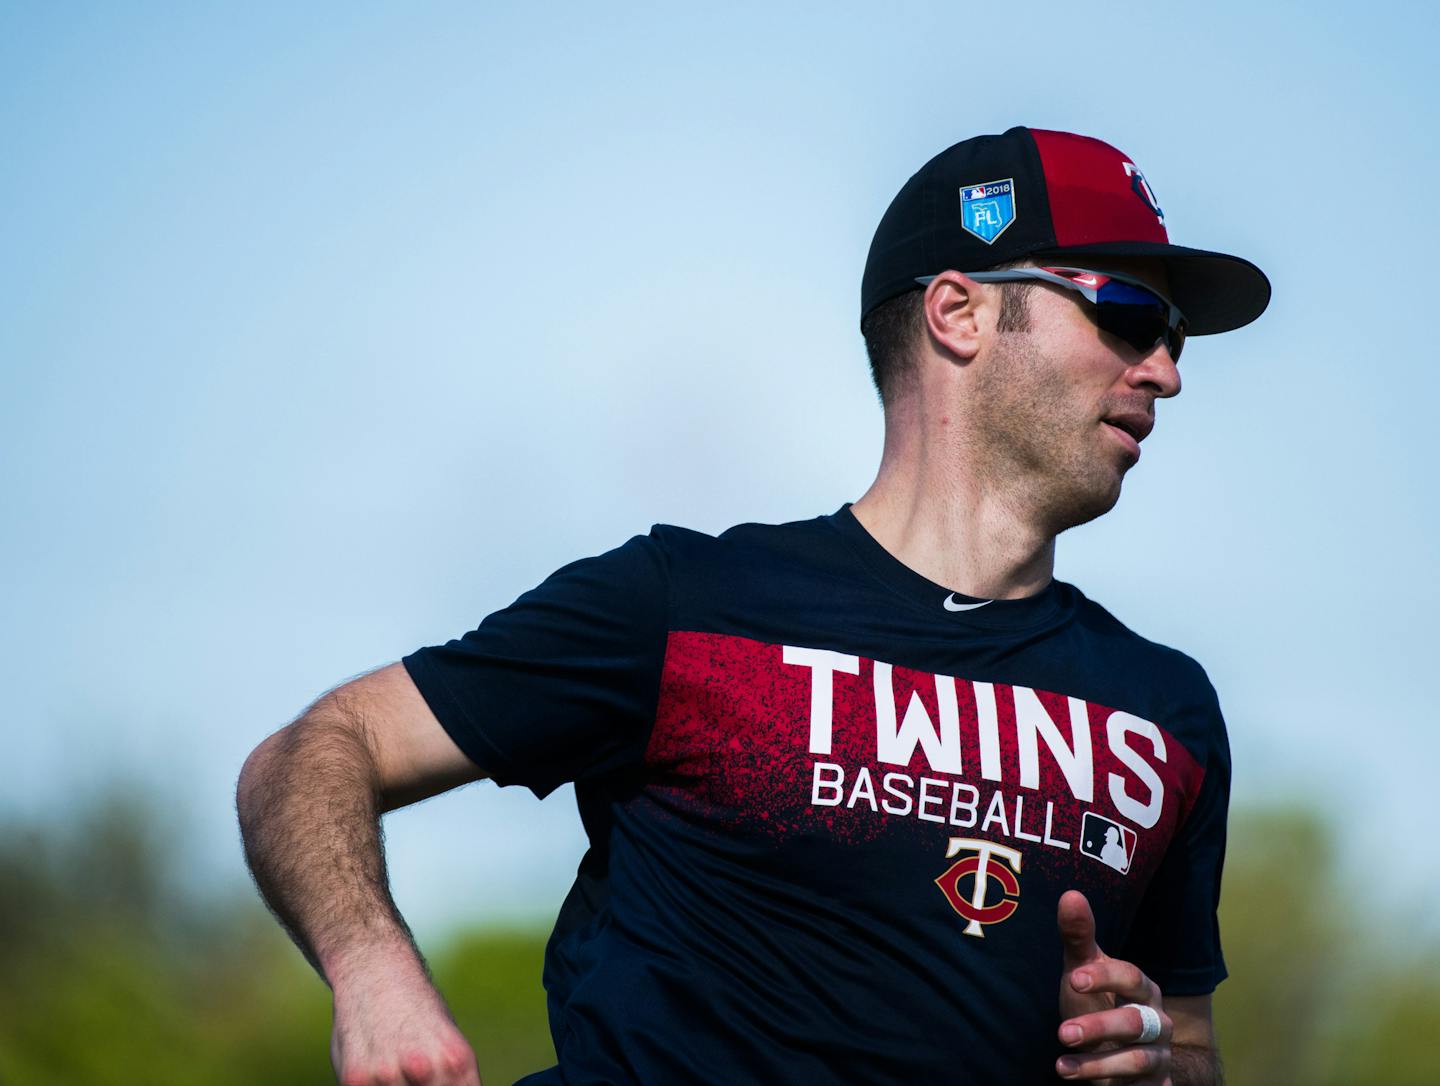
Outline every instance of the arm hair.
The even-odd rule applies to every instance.
[[[238,780],[236,802],[246,860],[262,898],[306,959],[332,988],[340,957],[401,939],[424,965],[411,934],[391,896],[384,857],[379,778],[363,712],[342,688],[324,695],[295,722],[266,739],[247,759]]]

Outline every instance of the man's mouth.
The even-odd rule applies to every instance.
[[[1153,417],[1143,412],[1123,412],[1106,416],[1102,421],[1108,425],[1125,433],[1138,444],[1148,436],[1154,425]]]
[[[1136,411],[1134,412],[1121,412],[1106,416],[1101,420],[1137,461],[1140,455],[1140,444],[1154,427],[1154,420],[1148,413]]]

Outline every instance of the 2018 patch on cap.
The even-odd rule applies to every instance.
[[[1013,178],[963,186],[960,188],[962,227],[989,245],[1014,222],[1016,213]]]

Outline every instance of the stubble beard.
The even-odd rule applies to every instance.
[[[1095,438],[1094,405],[1083,404],[1065,387],[1063,361],[1040,352],[1030,335],[1019,332],[1000,335],[991,363],[976,384],[975,464],[981,480],[1022,516],[1051,537],[1105,514],[1118,502],[1123,476]]]

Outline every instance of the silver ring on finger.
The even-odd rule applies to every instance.
[[[1159,1039],[1162,1031],[1162,1024],[1159,1012],[1154,1008],[1145,1004],[1132,1003],[1125,1005],[1139,1010],[1142,1027],[1137,1041],[1141,1044],[1149,1044]]]

